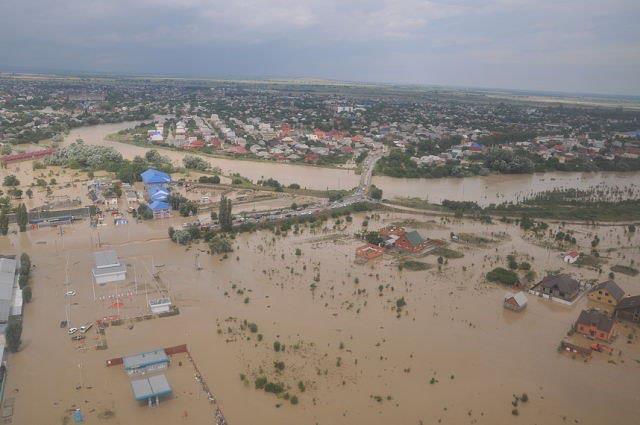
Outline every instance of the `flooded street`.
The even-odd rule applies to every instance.
[[[362,243],[350,236],[361,228],[365,215],[355,215],[352,224],[326,222],[323,230],[301,226],[300,232],[277,236],[268,231],[237,235],[230,258],[206,254],[204,243],[187,249],[167,239],[167,226],[185,221],[180,218],[90,230],[86,222],[64,227],[62,237],[56,229],[36,230],[2,239],[2,252],[30,252],[33,264],[33,302],[26,306],[23,350],[10,356],[6,396],[15,398],[13,424],[64,423],[69,408],[82,407],[87,424],[175,423],[212,424],[211,407],[197,386],[185,358],[176,355],[167,373],[175,395],[153,410],[135,403],[122,367],[105,367],[105,360],[158,347],[186,344],[230,424],[414,424],[459,423],[513,424],[513,394],[527,393],[529,401],[518,406],[519,421],[526,423],[634,424],[639,413],[640,342],[619,337],[613,345],[617,351],[613,358],[597,353],[588,363],[555,350],[588,300],[584,299],[569,307],[529,295],[529,307],[520,314],[502,309],[503,288],[483,281],[485,272],[502,263],[507,252],[528,260],[538,274],[561,268],[583,279],[603,279],[595,270],[566,265],[558,254],[532,243],[517,226],[393,213],[368,218],[370,230],[397,222],[416,229],[426,237],[447,239],[451,231],[485,236],[493,241],[483,245],[452,243],[450,247],[463,253],[464,258],[447,260],[439,271],[433,254],[420,260],[432,265],[427,271],[398,270],[399,257],[392,253],[364,265],[354,264],[354,249]],[[124,285],[148,285],[153,267],[180,311],[179,315],[106,328],[107,350],[93,350],[94,333],[85,344],[73,342],[57,324],[65,318],[65,264],[69,255],[70,286],[79,292],[70,304],[70,321],[75,325],[98,319],[111,307],[93,301],[90,272],[93,250],[114,248],[131,273]],[[608,264],[640,260],[639,235],[627,237],[622,227],[573,226],[580,246],[587,246],[594,231],[600,235]],[[253,387],[254,378],[263,375],[282,383],[300,400],[297,405]],[[640,293],[636,278],[618,274],[615,279],[628,293]],[[122,297],[122,318],[144,295]],[[401,296],[407,304],[400,315],[394,306]],[[243,326],[244,321],[258,326],[255,334]],[[284,362],[284,371],[274,371],[274,362]],[[109,420],[99,418],[106,409],[114,414]],[[280,342],[286,349],[274,352],[274,341]],[[193,266],[197,253],[202,270]],[[618,324],[622,336],[631,331]],[[115,286],[108,286],[106,294],[118,291]],[[36,399],[39,409],[31,408]]]
[[[438,203],[445,199],[474,201],[484,206],[494,203],[516,201],[524,196],[543,191],[559,188],[587,188],[599,185],[606,187],[621,187],[631,185],[640,185],[640,172],[619,173],[611,172],[584,173],[564,172],[550,172],[534,174],[480,176],[463,178],[419,179],[405,179],[382,176],[373,176],[373,183],[382,189],[385,198],[392,199],[398,197],[415,197]],[[224,174],[238,173],[254,181],[267,178],[273,178],[286,185],[297,183],[306,188],[319,190],[334,189],[351,189],[357,186],[360,176],[351,170],[290,164],[206,157],[207,161],[214,167],[219,167]],[[143,156],[149,148],[105,140],[107,135],[130,127],[136,123],[120,123],[78,128],[71,131],[63,143],[68,144],[81,137],[86,143],[115,147],[126,158],[130,159],[137,155]],[[176,165],[182,165],[182,158],[188,153],[161,149],[162,154],[171,158]]]

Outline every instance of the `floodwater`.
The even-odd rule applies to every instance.
[[[64,227],[62,237],[56,229],[35,230],[0,239],[2,252],[30,252],[35,267],[32,274],[33,300],[25,309],[22,351],[9,356],[6,396],[15,398],[13,424],[63,424],[70,408],[81,407],[88,424],[210,424],[211,407],[191,377],[193,372],[176,356],[167,375],[176,395],[153,410],[135,403],[122,368],[104,366],[105,359],[155,348],[186,343],[206,381],[220,403],[230,424],[473,424],[508,424],[517,421],[529,424],[635,424],[640,413],[640,344],[637,337],[628,345],[624,336],[614,341],[615,356],[596,354],[589,363],[557,352],[555,348],[587,303],[586,298],[569,307],[530,296],[528,308],[519,314],[502,309],[503,288],[483,282],[483,274],[497,265],[504,265],[507,253],[515,253],[520,261],[529,261],[537,273],[565,268],[581,278],[604,280],[596,271],[564,265],[558,252],[545,249],[527,238],[516,225],[454,221],[422,215],[385,213],[369,219],[370,230],[408,218],[424,236],[447,239],[451,231],[481,235],[495,240],[485,245],[451,244],[451,248],[464,252],[464,258],[449,260],[439,272],[434,255],[420,260],[433,265],[429,271],[398,270],[396,257],[389,255],[365,265],[354,265],[354,248],[362,243],[350,236],[362,228],[364,215],[355,216],[352,224],[327,222],[324,228],[279,236],[267,231],[239,235],[233,243],[235,251],[225,258],[204,253],[205,245],[183,248],[166,239],[168,225],[179,226],[181,218],[90,230],[86,222]],[[181,315],[107,328],[108,350],[79,350],[58,324],[68,313],[73,326],[103,317],[104,305],[93,301],[90,273],[92,250],[112,248],[129,267],[129,279],[146,288],[154,267]],[[629,236],[622,227],[573,226],[580,249],[587,249],[594,233],[598,234],[609,265],[640,261],[639,235]],[[297,406],[253,387],[255,376],[282,383],[301,400]],[[615,278],[630,295],[640,293],[636,278],[620,275]],[[513,394],[527,393],[529,401],[518,406],[518,419],[512,415]],[[68,254],[70,287],[79,291],[71,302],[64,298]],[[240,329],[244,319],[259,326],[256,333]],[[399,316],[395,310],[396,300],[403,296],[407,304]],[[141,303],[135,296],[126,296],[123,308]],[[616,325],[621,336],[640,330]],[[116,414],[109,420],[97,418],[107,408]],[[274,352],[273,342],[277,340],[286,346],[285,352]],[[282,373],[275,370],[274,361],[286,364]],[[244,385],[241,373],[251,382]]]
[[[640,185],[640,172],[620,173],[609,172],[587,173],[551,172],[526,175],[496,175],[461,178],[421,179],[403,179],[384,176],[373,176],[373,183],[383,190],[385,198],[390,199],[398,197],[416,197],[438,204],[444,199],[474,201],[485,206],[491,203],[514,201],[533,193],[559,188],[587,188],[598,185],[609,187],[618,187],[630,185]],[[220,168],[224,174],[238,173],[254,181],[267,178],[273,178],[286,185],[297,183],[306,188],[319,190],[334,189],[352,189],[358,185],[359,177],[353,170],[267,162],[204,157],[212,166]],[[137,155],[144,155],[148,148],[104,140],[107,135],[132,126],[137,123],[117,123],[78,128],[71,131],[63,143],[69,143],[79,138],[90,144],[96,144],[115,147],[126,158],[132,158]],[[176,165],[181,165],[182,158],[188,153],[161,149],[163,155],[169,156]]]

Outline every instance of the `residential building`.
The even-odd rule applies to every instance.
[[[514,294],[510,293],[505,294],[503,302],[503,307],[515,311],[520,311],[526,308],[527,302],[527,298],[524,292],[520,291],[520,292]]]
[[[563,274],[557,275],[548,275],[536,285],[542,293],[551,297],[555,297],[567,301],[573,301],[578,295],[580,287],[580,283],[569,275]]]
[[[638,323],[640,323],[640,294],[635,296],[627,297],[620,300],[615,310],[614,314],[617,319],[622,320]]]
[[[613,336],[613,329],[614,321],[607,314],[595,309],[588,310],[583,310],[575,324],[576,331],[579,333],[592,338],[596,338],[607,341],[611,340]]]
[[[591,290],[590,290],[587,296],[591,301],[602,303],[615,307],[623,298],[625,294],[624,290],[617,285],[614,281],[610,280],[597,285]]]

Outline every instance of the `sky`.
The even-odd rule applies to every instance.
[[[0,71],[63,71],[215,78],[317,78],[351,81],[631,95],[640,95],[640,0],[255,0],[0,0]]]

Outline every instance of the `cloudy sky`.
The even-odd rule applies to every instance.
[[[640,95],[640,0],[234,0],[0,0],[0,70],[75,71],[208,77],[311,77],[355,81],[405,83]]]

